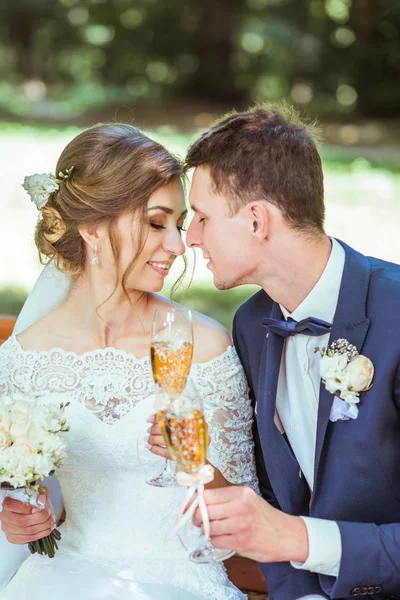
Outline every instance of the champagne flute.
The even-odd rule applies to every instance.
[[[156,393],[157,411],[160,417],[165,408],[165,404],[173,403],[185,387],[192,361],[193,351],[193,341],[192,318],[190,310],[182,307],[172,307],[167,309],[156,310],[153,317],[150,352],[154,381],[163,393]],[[166,487],[176,485],[174,461],[166,460],[163,472],[146,482],[157,487]]]
[[[160,425],[168,448],[177,465],[177,469],[192,476],[196,476],[202,467],[206,465],[208,445],[208,429],[204,414],[202,401],[193,379],[190,379],[184,391],[175,402],[164,411],[160,419]],[[195,563],[211,563],[223,561],[234,555],[234,551],[213,547],[209,537],[205,535],[202,545],[190,553],[189,558]]]

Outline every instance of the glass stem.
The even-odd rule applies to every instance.
[[[175,475],[175,461],[174,461],[167,459],[165,461],[165,466],[163,472],[163,476],[174,477]]]

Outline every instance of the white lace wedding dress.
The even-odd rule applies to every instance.
[[[144,437],[149,425],[145,419],[154,413],[153,381],[149,359],[136,357],[121,350],[112,349],[98,350],[81,355],[57,349],[46,351],[24,351],[14,335],[0,349],[0,395],[17,391],[32,393],[48,402],[71,401],[66,413],[71,428],[67,436],[69,448],[68,460],[58,474],[66,510],[66,522],[59,528],[62,535],[59,551],[53,559],[35,554],[25,560],[11,581],[0,593],[0,600],[30,600],[33,596],[42,600],[110,600],[241,600],[246,597],[229,582],[223,564],[200,565],[189,562],[188,553],[177,538],[165,543],[165,535],[173,524],[184,493],[182,488],[156,488],[146,484],[144,479],[161,471],[164,461],[144,448]],[[251,436],[252,411],[247,392],[247,385],[235,350],[231,347],[222,355],[206,363],[193,365],[192,374],[204,398],[204,407],[210,435],[209,461],[231,482],[257,488]],[[194,549],[201,540],[199,530],[190,523],[181,536],[189,549]]]

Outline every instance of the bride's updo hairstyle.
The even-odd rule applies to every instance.
[[[35,241],[42,264],[52,260],[59,270],[76,276],[83,272],[86,261],[85,243],[78,230],[81,225],[107,223],[115,264],[119,265],[120,243],[115,220],[127,211],[139,212],[144,223],[149,198],[159,188],[166,185],[175,178],[183,178],[182,164],[160,144],[150,139],[138,129],[128,124],[99,124],[81,133],[66,146],[57,163],[56,175],[59,179],[59,189],[52,193],[47,203],[41,210],[35,233]],[[145,238],[139,241],[138,255],[133,259],[122,277],[123,286],[144,244]],[[69,176],[63,179],[58,176],[68,172]]]

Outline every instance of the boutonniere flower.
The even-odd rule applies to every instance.
[[[360,400],[360,394],[370,389],[374,373],[374,367],[372,361],[366,356],[359,354],[357,348],[345,339],[338,339],[326,348],[316,348],[315,351],[321,353],[320,370],[320,375],[327,390],[335,396],[330,415],[330,421],[354,419],[358,417],[358,404]]]

